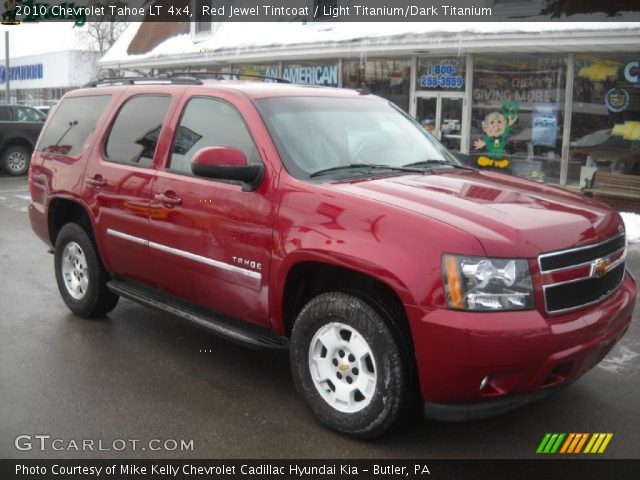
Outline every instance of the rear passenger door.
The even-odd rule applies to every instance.
[[[268,322],[267,282],[272,241],[273,209],[269,197],[270,172],[265,168],[265,177],[260,187],[252,192],[243,191],[239,183],[195,177],[191,171],[191,161],[195,153],[204,147],[231,146],[244,152],[249,164],[262,163],[262,159],[243,116],[235,105],[225,99],[206,96],[185,98],[165,167],[159,170],[154,181],[150,220],[150,254],[157,281],[163,291],[223,314],[266,326]]]
[[[150,285],[154,285],[153,275],[149,264],[147,234],[152,182],[155,172],[153,165],[158,141],[172,98],[169,94],[142,94],[129,97],[120,106],[104,139],[94,153],[93,161],[89,162],[85,174],[86,201],[91,206],[96,223],[96,231],[104,263],[110,272]]]

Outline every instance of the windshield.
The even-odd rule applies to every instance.
[[[353,175],[385,172],[380,166],[390,167],[387,171],[395,174],[416,171],[416,167],[426,169],[459,167],[458,162],[417,123],[393,105],[376,97],[360,98],[313,97],[274,97],[256,100],[257,107],[289,172],[299,178],[310,178],[320,174],[335,175]]]

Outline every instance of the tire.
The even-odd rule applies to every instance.
[[[75,223],[67,223],[59,232],[55,244],[54,268],[59,291],[67,307],[76,315],[87,318],[101,317],[114,309],[120,297],[108,290],[106,283],[109,277],[102,264],[95,247],[89,235],[82,226]]]
[[[30,157],[30,151],[26,148],[22,146],[10,146],[5,151],[2,157],[2,165],[5,172],[12,176],[21,176],[27,174],[29,169]]]
[[[408,408],[412,397],[410,389],[410,367],[399,336],[391,330],[392,321],[383,310],[354,295],[338,292],[330,292],[315,297],[301,311],[293,327],[290,352],[291,365],[295,386],[319,421],[332,429],[355,438],[370,439],[380,436],[399,421]]]

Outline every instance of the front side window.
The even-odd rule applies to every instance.
[[[289,173],[299,178],[309,178],[323,170],[340,168],[360,164],[382,166],[420,168],[449,168],[457,163],[446,150],[431,137],[412,119],[387,102],[373,97],[341,98],[340,97],[278,97],[262,99],[255,101]],[[349,175],[357,173],[350,170]]]
[[[42,135],[36,150],[48,153],[56,153],[66,155],[78,155],[83,149],[88,137],[95,127],[99,118],[105,110],[111,99],[111,95],[97,95],[91,96],[66,98],[52,111],[52,118]]]
[[[107,160],[120,163],[125,163],[143,167],[150,167],[152,163],[162,126],[172,98],[167,95],[141,95],[130,98],[120,110],[109,134],[105,148],[105,155]]]
[[[245,154],[248,164],[260,164],[261,160],[256,147],[243,119],[238,111],[226,102],[211,98],[193,98],[187,105],[184,111],[173,143],[172,152],[168,167],[171,170],[191,175],[191,162],[195,153],[204,147],[223,146],[236,148]]]

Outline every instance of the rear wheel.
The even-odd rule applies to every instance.
[[[379,436],[399,420],[406,409],[410,400],[409,369],[399,342],[390,327],[392,323],[382,310],[376,308],[359,297],[339,292],[332,292],[317,296],[304,307],[294,325],[291,337],[291,363],[294,381],[297,389],[303,396],[318,419],[330,428],[354,437],[366,439]]]
[[[2,161],[3,167],[6,173],[13,176],[19,176],[24,175],[28,172],[30,159],[30,153],[27,148],[20,146],[11,146],[3,153]]]
[[[115,308],[119,297],[107,289],[108,275],[104,269],[91,239],[83,227],[75,223],[68,223],[61,229],[56,240],[54,262],[56,278],[60,293],[67,307],[75,314],[87,318],[103,316]]]

